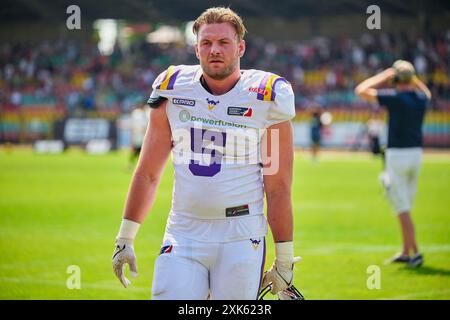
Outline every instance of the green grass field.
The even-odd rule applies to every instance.
[[[98,156],[88,155],[76,150],[60,155],[37,155],[26,149],[14,149],[10,152],[0,151],[0,299],[149,299],[154,261],[158,253],[171,200],[172,166],[167,166],[153,210],[140,230],[135,245],[138,261],[139,275],[128,289],[123,288],[112,272],[111,261],[114,240],[120,223],[122,210],[131,174],[126,168],[128,154],[121,152]],[[308,154],[298,152],[296,156],[293,199],[295,211],[295,233],[296,253],[304,258],[296,267],[295,282],[307,299],[450,299],[450,154],[425,154],[420,178],[418,194],[413,212],[418,240],[425,257],[425,265],[419,269],[410,269],[397,265],[385,265],[384,261],[400,249],[400,231],[395,217],[391,212],[377,179],[381,166],[381,161],[363,153],[324,153],[319,163],[311,163]],[[81,271],[81,290],[70,290],[65,285],[68,278],[67,268],[71,265],[79,266]],[[378,265],[381,271],[381,288],[369,290],[366,285],[369,275],[366,269],[371,265]],[[268,241],[268,263],[272,262],[274,254],[272,240],[270,235]]]

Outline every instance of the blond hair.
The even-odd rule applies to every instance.
[[[397,83],[405,84],[409,84],[412,80],[415,74],[415,70],[413,65],[409,62],[405,60],[398,60],[394,62],[393,67],[396,73],[394,78]]]
[[[193,31],[195,35],[198,35],[198,32],[201,26],[205,24],[226,23],[228,22],[233,25],[237,33],[238,41],[242,40],[247,30],[244,25],[241,17],[229,8],[219,7],[212,7],[203,12],[195,21],[193,27]]]

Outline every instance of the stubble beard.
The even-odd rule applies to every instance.
[[[209,68],[209,66],[207,62],[201,64],[204,73],[214,80],[223,80],[230,76],[236,69],[237,67],[237,58],[230,63],[230,64],[226,65],[224,69],[218,71],[214,71]]]

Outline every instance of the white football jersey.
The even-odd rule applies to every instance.
[[[192,233],[191,219],[210,220],[211,228],[218,229],[213,225],[222,224],[229,229],[230,222],[239,220],[240,226],[224,231],[228,238],[247,237],[246,232],[253,236],[262,236],[252,231],[257,227],[260,231],[266,228],[263,214],[264,196],[260,147],[261,139],[267,127],[290,119],[295,116],[294,95],[291,85],[283,78],[274,74],[257,70],[244,70],[237,84],[227,93],[217,96],[211,94],[199,83],[203,71],[199,65],[193,66],[180,65],[170,67],[155,80],[151,98],[162,97],[167,98],[167,114],[172,133],[173,148],[172,152],[175,172],[172,206],[167,227],[176,226],[184,235]],[[196,230],[197,235],[203,233],[206,238],[210,239],[214,231]],[[222,241],[224,235],[219,235]]]

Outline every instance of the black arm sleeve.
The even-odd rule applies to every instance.
[[[163,102],[168,99],[165,97],[157,96],[159,97],[150,97],[147,102],[151,108],[155,108],[154,109],[158,108],[161,104]]]

